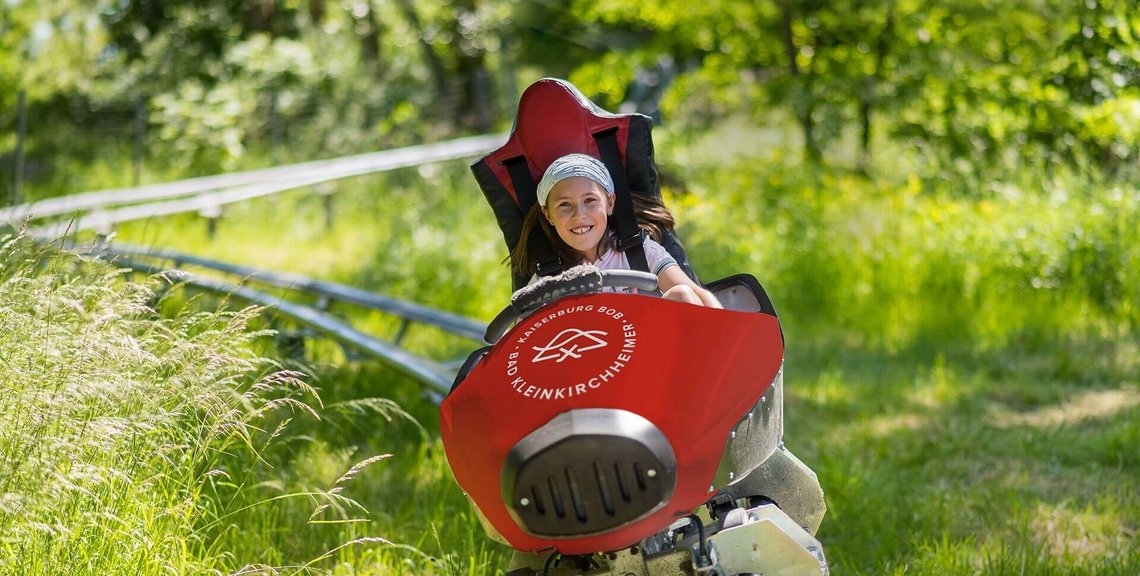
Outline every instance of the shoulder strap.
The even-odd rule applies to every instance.
[[[524,217],[536,203],[536,185],[530,173],[525,156],[517,156],[503,161],[508,170],[522,213]],[[549,276],[561,273],[563,264],[561,260],[554,252],[552,246],[539,227],[534,227],[527,238],[528,245],[535,261],[538,276]]]
[[[615,188],[615,203],[614,216],[618,233],[617,250],[625,253],[632,269],[648,272],[648,265],[642,244],[644,240],[644,233],[637,224],[632,202],[627,175],[617,142],[617,126],[594,134],[598,147],[601,159],[611,174]]]

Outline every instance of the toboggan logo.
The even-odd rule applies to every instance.
[[[633,357],[637,342],[636,326],[623,312],[607,306],[583,305],[571,305],[548,313],[535,320],[516,335],[513,351],[507,356],[506,371],[510,385],[516,392],[526,397],[541,400],[559,400],[575,397],[597,389],[617,378]],[[531,381],[532,370],[541,370],[542,377]],[[544,344],[534,345],[531,338]]]
[[[569,358],[581,358],[581,353],[607,346],[607,341],[601,339],[608,335],[606,331],[596,330],[585,331],[575,328],[570,328],[560,332],[546,345],[532,347],[538,352],[532,360],[532,364],[548,360],[555,359],[558,364]]]

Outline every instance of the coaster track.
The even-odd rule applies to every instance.
[[[42,242],[53,242],[81,231],[95,231],[101,238],[81,251],[137,272],[164,275],[169,281],[264,306],[304,327],[308,333],[332,339],[353,352],[368,356],[420,382],[436,402],[446,395],[465,357],[443,362],[416,355],[401,345],[410,324],[429,326],[482,345],[487,324],[469,318],[349,286],[314,279],[299,275],[258,269],[163,249],[106,242],[104,238],[117,223],[187,212],[218,213],[224,205],[353,176],[476,156],[503,144],[506,134],[494,134],[313,162],[126,189],[103,190],[40,201],[0,209],[0,224],[20,230]],[[329,304],[336,302],[393,315],[401,320],[396,336],[388,340],[366,333],[327,311]],[[272,289],[317,300],[314,306],[269,293]],[[205,274],[181,269],[187,266],[205,270]]]
[[[260,270],[166,250],[152,250],[142,247],[104,245],[95,247],[90,253],[122,267],[146,274],[160,274],[173,283],[188,286],[267,307],[275,314],[286,317],[320,336],[332,339],[348,349],[375,359],[420,382],[432,399],[438,401],[450,390],[457,371],[466,357],[440,362],[413,354],[400,346],[410,323],[422,324],[481,343],[487,325],[472,319],[348,286],[312,279],[305,276]],[[402,322],[394,339],[386,340],[360,330],[326,310],[334,301],[397,316]],[[317,297],[317,304],[311,307],[268,292],[263,288],[280,288],[294,294],[305,294]],[[181,269],[186,264],[235,277],[238,281],[228,281]]]

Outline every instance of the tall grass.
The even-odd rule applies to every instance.
[[[1134,182],[1094,183],[1073,176],[990,183],[978,191],[965,185],[929,187],[915,174],[902,169],[874,179],[837,169],[804,167],[784,162],[762,163],[747,161],[686,166],[689,186],[673,189],[673,202],[694,260],[708,278],[747,270],[762,279],[785,318],[800,334],[829,332],[865,346],[891,350],[959,344],[991,348],[1019,345],[1051,346],[1068,338],[1103,338],[1135,333],[1140,321],[1140,215]]]
[[[296,419],[265,457],[270,465],[256,473],[260,485],[252,487],[253,501],[307,493],[313,498],[284,498],[269,506],[251,507],[227,519],[230,528],[214,541],[215,551],[280,567],[280,573],[381,575],[396,574],[493,574],[503,555],[501,547],[484,538],[468,501],[456,488],[437,437],[436,406],[422,398],[419,385],[389,369],[367,362],[313,365],[312,382],[326,402],[320,412],[322,420]],[[338,494],[359,504],[324,507],[321,494],[339,489]],[[351,480],[342,480],[345,471],[366,457],[384,455],[383,459],[357,471]],[[323,357],[328,351],[312,350],[310,356]]]
[[[184,574],[213,572],[227,564],[224,555],[206,554],[216,536],[216,521],[226,513],[227,501],[211,498],[211,493],[227,493],[232,502],[237,492],[224,487],[241,476],[243,462],[254,461],[275,430],[261,427],[284,411],[312,412],[306,403],[317,400],[297,375],[251,353],[251,343],[262,334],[249,328],[255,308],[232,312],[184,312],[168,319],[157,316],[154,287],[125,281],[113,268],[35,244],[16,235],[0,238],[0,442],[0,574]]]
[[[932,187],[905,169],[875,178],[827,168],[810,171],[786,162],[687,163],[688,187],[674,187],[672,199],[699,273],[712,278],[742,270],[757,274],[772,295],[787,335],[786,442],[820,477],[830,510],[819,535],[838,574],[1132,574],[1140,570],[1140,480],[1140,313],[1140,199],[1132,182],[1093,182],[1074,176],[1030,177],[973,188],[962,183]]]

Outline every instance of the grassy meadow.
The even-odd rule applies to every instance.
[[[829,510],[818,535],[836,574],[1138,574],[1140,569],[1140,204],[1135,184],[1066,173],[1023,174],[979,185],[921,175],[904,154],[880,158],[874,179],[837,168],[808,169],[772,150],[762,133],[715,132],[700,140],[672,140],[663,132],[657,144],[670,202],[697,273],[705,280],[743,271],[757,275],[773,298],[787,336],[785,443],[820,476]],[[444,462],[435,408],[412,382],[323,342],[308,341],[304,357],[286,355],[273,333],[293,328],[230,303],[227,312],[214,312],[218,300],[168,288],[160,279],[131,278],[100,265],[8,238],[0,267],[0,574],[281,573],[494,575],[503,571],[508,550],[486,540]],[[509,289],[502,240],[489,208],[461,162],[347,180],[336,187],[330,227],[318,195],[302,190],[227,208],[213,239],[196,214],[122,225],[115,239],[329,279],[486,320],[505,303]],[[475,345],[413,327],[408,346],[431,357],[452,358]],[[381,335],[395,332],[392,321],[334,306],[333,311]]]

